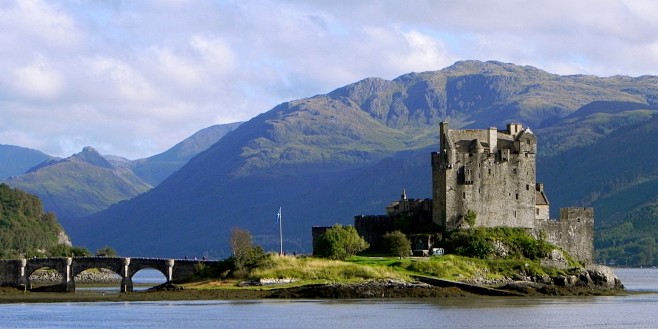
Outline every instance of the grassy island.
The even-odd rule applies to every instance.
[[[185,282],[167,283],[142,292],[120,294],[60,293],[25,293],[5,289],[0,292],[0,302],[59,301],[103,301],[278,298],[414,298],[480,295],[516,296],[531,295],[609,295],[624,291],[621,283],[608,268],[599,266],[583,266],[557,247],[540,239],[534,238],[521,229],[501,228],[476,228],[452,232],[444,236],[442,244],[447,253],[441,256],[425,257],[404,257],[379,254],[348,255],[342,260],[305,256],[283,256],[271,253],[266,254],[239,231],[237,235],[243,243],[240,252],[234,252],[235,256],[211,266],[199,265],[197,276]]]

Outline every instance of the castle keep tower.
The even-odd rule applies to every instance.
[[[441,122],[440,127],[440,152],[432,153],[433,193],[433,221],[441,227],[448,230],[465,226],[464,217],[469,210],[477,214],[476,225],[488,227],[501,226],[535,228],[534,221],[539,213],[545,214],[548,210],[548,203],[541,186],[536,184],[536,137],[528,128],[524,129],[521,124],[508,124],[506,130],[491,128],[483,130],[450,130],[447,122]],[[541,212],[537,206],[538,195],[542,204]]]
[[[499,130],[492,128],[481,130],[450,130],[447,122],[441,122],[440,127],[440,152],[432,152],[432,187],[433,193],[432,210],[432,220],[444,230],[450,230],[469,226],[466,220],[466,214],[473,211],[476,215],[474,226],[493,227],[500,226],[525,228],[537,236],[544,235],[548,241],[562,247],[579,260],[587,263],[593,260],[594,213],[592,208],[561,208],[559,219],[550,219],[549,202],[544,190],[543,184],[536,182],[536,166],[537,138],[528,127],[524,129],[521,124],[508,124],[506,130]]]

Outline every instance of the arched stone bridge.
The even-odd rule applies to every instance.
[[[41,258],[10,260],[0,260],[0,286],[11,286],[27,290],[31,289],[30,275],[35,271],[42,268],[50,268],[59,272],[63,278],[57,290],[75,292],[75,283],[74,279],[76,275],[86,270],[96,268],[107,269],[120,275],[122,279],[120,288],[121,292],[133,292],[133,285],[132,278],[134,274],[143,269],[149,268],[157,270],[163,274],[168,282],[188,279],[195,274],[201,265],[212,265],[218,261],[199,260],[152,258],[106,257],[76,257],[74,258]]]

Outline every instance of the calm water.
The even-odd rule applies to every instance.
[[[658,269],[618,269],[617,272],[629,291],[643,293],[632,293],[625,296],[603,297],[519,298],[455,298],[411,300],[292,300],[214,301],[78,303],[29,304],[0,304],[0,328],[115,328],[119,327],[144,328],[309,328],[542,328],[658,328]]]

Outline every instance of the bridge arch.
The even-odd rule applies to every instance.
[[[131,279],[136,273],[144,269],[153,269],[158,271],[165,277],[166,281],[172,281],[172,270],[174,266],[174,260],[168,259],[159,259],[137,258],[133,258],[130,265],[128,275]]]
[[[87,257],[82,258],[75,258],[73,262],[72,271],[72,278],[83,272],[87,270],[96,268],[109,270],[121,276],[122,276],[124,264],[123,258],[111,257],[113,258]]]
[[[26,289],[31,290],[33,287],[30,278],[37,270],[44,268],[53,269],[61,276],[62,280],[59,285],[63,287],[64,290],[70,291],[71,287],[73,283],[71,279],[70,266],[72,262],[72,258],[36,258],[34,259],[30,259],[25,262],[23,280]]]

